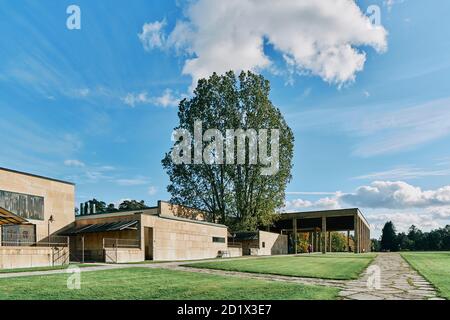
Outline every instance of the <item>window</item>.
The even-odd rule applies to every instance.
[[[35,225],[1,225],[2,246],[28,246],[34,244],[36,241],[36,230]]]
[[[262,242],[262,248],[265,248],[265,242]]]
[[[1,207],[25,219],[44,220],[44,198],[42,197],[24,194],[6,191],[0,190],[0,207]]]
[[[225,243],[225,238],[223,237],[213,237],[212,240],[214,243]]]

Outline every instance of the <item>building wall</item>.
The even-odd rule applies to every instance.
[[[288,242],[287,235],[285,235],[263,231],[259,231],[259,246],[258,255],[273,255],[288,254]],[[264,246],[262,245],[264,241]]]
[[[52,247],[0,247],[0,269],[22,268],[55,266],[60,265],[64,265],[69,263],[68,247],[60,247],[56,248]]]
[[[227,228],[219,225],[211,225],[193,221],[181,220],[175,220],[174,216],[162,217],[155,214],[153,210],[145,210],[144,213],[133,214],[133,212],[129,213],[102,214],[79,217],[74,224],[77,227],[89,224],[109,223],[109,222],[129,220],[140,220],[140,227],[138,231],[126,231],[108,232],[88,234],[84,234],[84,246],[87,258],[92,258],[95,260],[103,260],[103,238],[135,239],[140,241],[141,246],[139,250],[132,250],[132,253],[125,249],[121,250],[120,256],[120,260],[133,259],[128,262],[144,261],[145,257],[145,252],[150,246],[154,260],[166,261],[171,260],[183,260],[213,258],[217,257],[219,250],[223,251],[227,250]],[[71,252],[81,250],[80,236],[75,237],[71,237]],[[146,241],[151,241],[151,245],[145,243],[146,238],[144,233],[150,228],[152,231],[152,237]],[[217,242],[213,242],[213,237],[219,237],[224,239],[223,243]],[[116,252],[109,252],[112,254]]]
[[[169,216],[173,216],[191,219],[201,221],[205,221],[205,214],[203,211],[193,208],[178,205],[163,201],[158,201],[158,213],[162,215]]]
[[[81,250],[83,249],[82,236],[84,237],[84,257],[85,261],[103,261],[105,258],[105,254],[103,248],[103,239],[123,239],[140,241],[140,229],[138,226],[138,230],[130,230],[106,232],[87,233],[82,235],[72,236],[70,238],[70,249],[72,256],[80,259]],[[84,226],[84,225],[108,223],[120,221],[140,220],[141,214],[125,213],[115,213],[113,214],[101,214],[81,217],[76,219],[75,223],[70,226],[78,228]],[[140,248],[137,252],[133,252],[133,259],[128,262],[144,261],[144,254]],[[126,254],[122,254],[117,257],[122,259],[123,256],[127,256]]]
[[[227,228],[219,226],[202,224],[200,223],[185,221],[180,221],[144,214],[141,219],[143,231],[145,227],[149,228],[153,228],[153,259],[162,261],[166,260],[184,260],[213,258],[217,257],[219,251],[227,250]],[[221,243],[217,243],[213,242],[213,237],[223,237],[225,242]]]
[[[50,233],[52,234],[65,227],[75,220],[74,213],[75,204],[74,201],[75,186],[71,184],[50,180],[47,179],[9,171],[0,168],[0,190],[20,193],[44,197],[44,220],[28,220],[32,223],[36,225],[36,235],[37,241],[47,238],[48,232],[48,220],[52,214],[55,220],[52,224],[51,222]]]

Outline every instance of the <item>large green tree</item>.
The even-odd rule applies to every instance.
[[[173,156],[180,144],[190,144],[184,138],[176,141],[173,147],[165,156],[162,163],[170,178],[168,190],[171,194],[171,202],[199,208],[210,213],[206,216],[209,221],[225,223],[236,229],[251,230],[260,226],[269,225],[273,220],[276,209],[283,206],[286,186],[291,177],[294,137],[279,109],[274,106],[269,99],[270,83],[261,76],[248,72],[242,72],[237,79],[233,71],[222,75],[214,74],[207,79],[200,79],[191,99],[185,99],[180,102],[178,115],[180,124],[174,130],[185,130],[195,137],[196,122],[202,121],[201,134],[207,134],[199,141],[195,139],[193,144],[212,156],[213,161],[198,163],[198,151],[183,151],[178,154],[188,160],[194,159],[193,163],[175,163]],[[227,135],[227,130],[238,130],[239,128],[248,133],[254,129],[261,139],[260,130],[267,130],[267,144],[263,145],[248,136],[244,157],[238,151],[239,139]],[[270,164],[259,161],[250,152],[257,144],[259,155],[265,153],[273,156],[265,159],[272,162],[278,150],[278,165],[275,173],[271,175],[265,172]],[[227,147],[225,155],[217,151],[222,141],[216,136],[208,135],[208,129],[217,129],[226,137],[222,144],[226,146],[231,142],[233,153],[229,156]],[[276,149],[271,143],[276,138],[273,129],[279,130],[279,142]]]
[[[397,251],[398,249],[396,233],[395,227],[392,221],[387,221],[389,222],[386,222],[382,230],[381,241],[381,250],[392,251]]]

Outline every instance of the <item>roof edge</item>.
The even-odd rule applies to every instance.
[[[39,175],[34,174],[16,170],[12,169],[4,168],[5,167],[0,167],[0,171],[1,170],[13,173],[20,174],[32,177],[37,178],[48,180],[61,183],[67,184],[75,186],[75,183],[57,179]]]

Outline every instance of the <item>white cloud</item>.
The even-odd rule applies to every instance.
[[[450,169],[445,168],[435,169],[426,169],[408,166],[406,167],[400,167],[388,170],[370,173],[365,175],[361,175],[353,178],[354,179],[368,179],[372,180],[379,179],[414,179],[423,177],[440,176],[450,176]]]
[[[143,45],[145,50],[149,51],[155,48],[162,48],[165,42],[165,38],[162,29],[165,25],[165,20],[158,22],[158,21],[151,23],[146,23],[143,25],[142,32],[138,34],[140,40]]]
[[[412,224],[420,229],[426,231],[442,227],[442,224],[435,220],[433,216],[428,214],[420,214],[408,212],[394,212],[392,213],[379,213],[367,215],[366,217],[374,231],[381,231],[384,225],[388,221],[392,221],[394,224],[398,232],[406,232]]]
[[[383,4],[387,7],[388,11],[391,11],[393,6],[404,2],[406,0],[384,0]]]
[[[115,181],[118,185],[123,186],[134,186],[143,185],[148,183],[148,179],[144,177],[135,177],[137,178],[125,179],[118,179]]]
[[[371,24],[354,1],[344,0],[323,0],[279,1],[275,7],[272,0],[230,0],[226,1],[216,0],[197,0],[188,3],[183,20],[177,21],[175,28],[166,36],[162,34],[164,21],[143,24],[143,32],[138,35],[146,50],[157,48],[173,48],[179,53],[188,55],[183,68],[183,74],[191,75],[194,87],[198,79],[209,76],[212,72],[223,73],[229,70],[239,71],[244,70],[259,71],[263,69],[273,70],[273,63],[264,51],[264,46],[268,44],[281,54],[288,69],[301,74],[308,73],[319,76],[327,82],[340,85],[354,80],[357,72],[363,70],[367,54],[360,49],[363,45],[372,47],[378,52],[384,52],[387,48],[387,32],[383,27]]]
[[[331,108],[301,112],[289,115],[292,119],[295,130],[326,130],[333,129],[334,135],[337,129],[353,138],[358,138],[358,143],[353,146],[353,155],[364,157],[369,157],[409,150],[413,149],[430,142],[450,135],[450,121],[446,121],[450,116],[450,97],[414,104],[400,106],[396,103],[373,106],[369,108],[354,107],[344,108]]]
[[[85,165],[82,161],[74,159],[69,159],[64,161],[64,165],[72,167],[85,167]]]
[[[316,201],[312,201],[301,199],[297,199],[286,201],[283,211],[288,212],[307,210],[311,211],[314,210],[318,210],[337,209],[341,208],[338,197],[326,197],[320,199]]]
[[[394,182],[388,181],[376,181],[367,186],[358,187],[355,193],[341,195],[340,200],[351,205],[372,208],[389,208],[393,209],[398,208],[402,209],[407,208],[423,208],[433,206],[441,206],[450,205],[450,185],[439,188],[435,190],[423,190],[419,187],[413,186],[405,182],[399,181]]]
[[[132,107],[134,107],[139,104],[151,104],[157,106],[164,107],[162,108],[177,106],[181,99],[185,98],[185,95],[175,95],[172,90],[166,89],[161,96],[148,96],[148,93],[145,91],[138,93],[128,93],[125,97],[121,98],[124,103]]]

